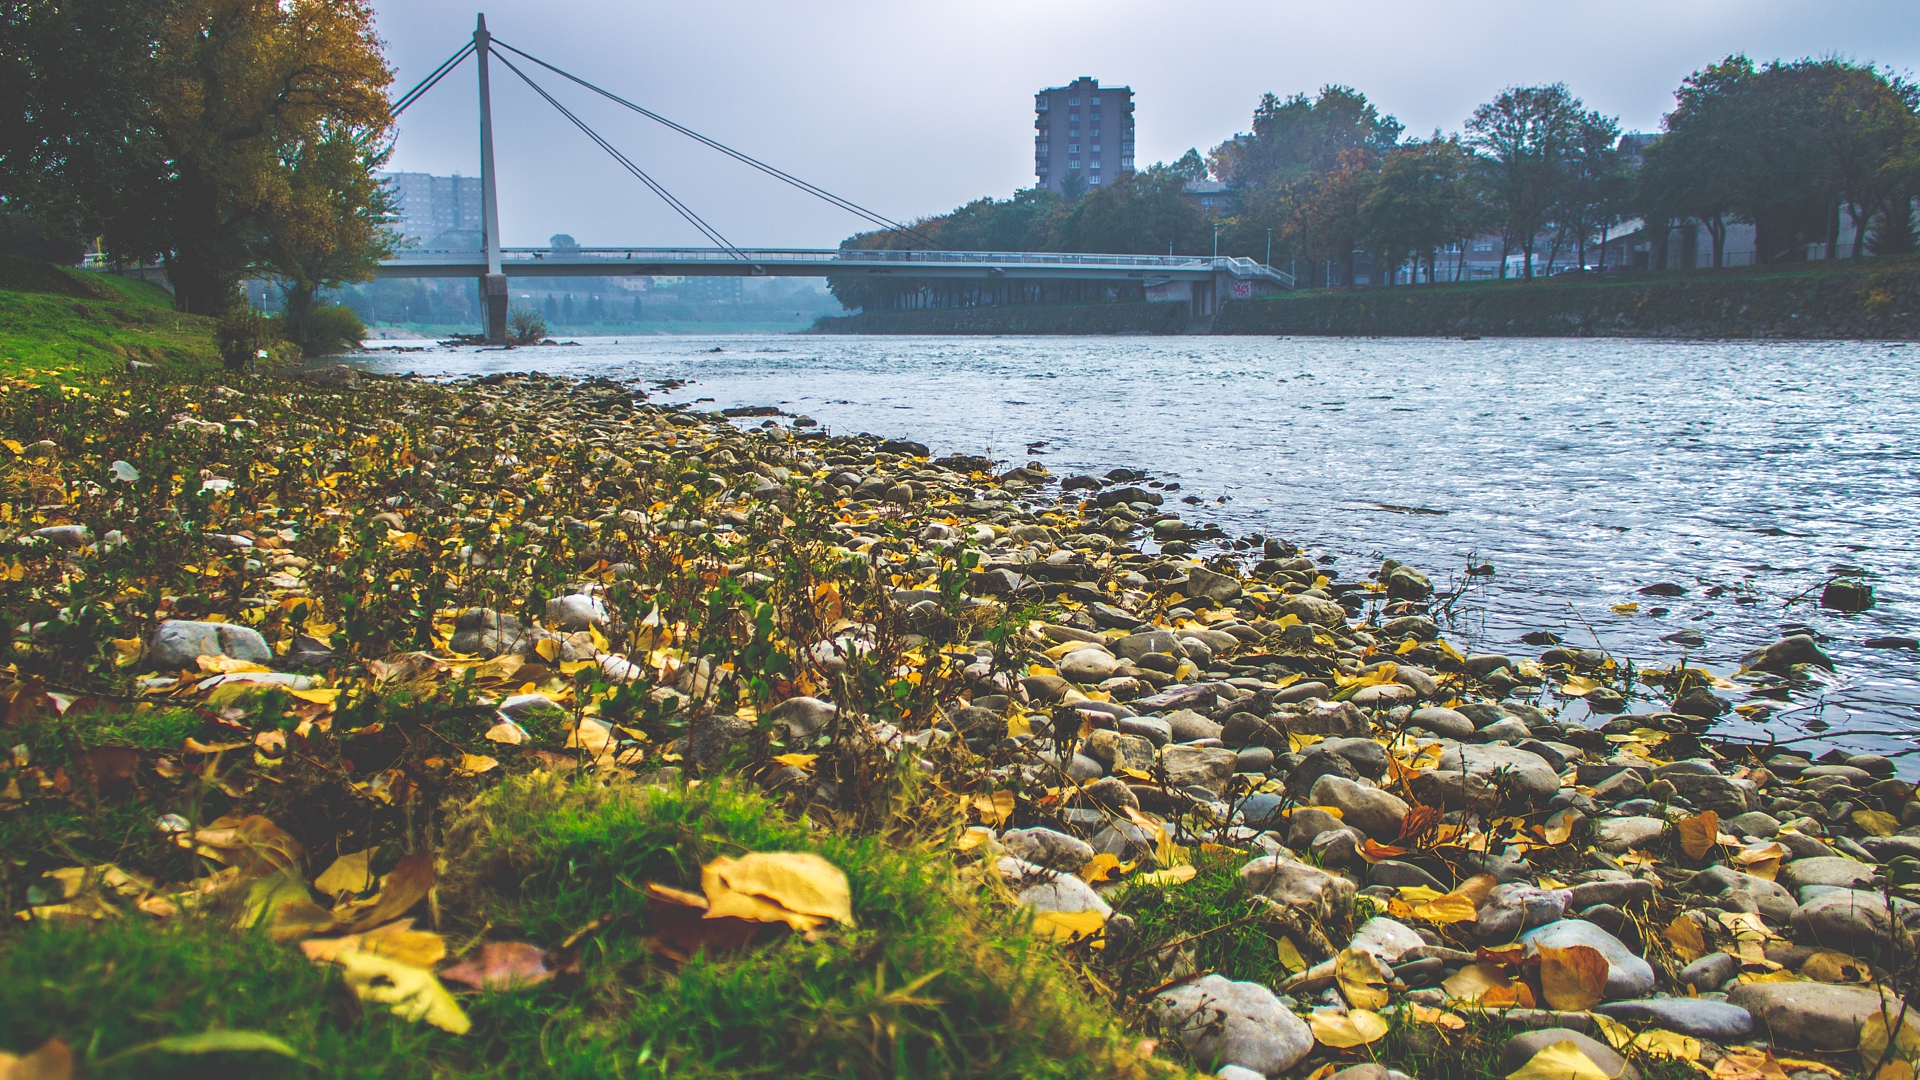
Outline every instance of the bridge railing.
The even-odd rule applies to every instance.
[[[1049,267],[1093,267],[1132,270],[1222,271],[1241,278],[1263,278],[1292,289],[1293,277],[1249,258],[1091,253],[962,251],[881,249],[806,249],[800,248],[742,249],[629,247],[607,248],[501,248],[504,267],[546,262],[570,265],[675,264],[818,264],[827,273],[834,267],[957,265]],[[485,254],[477,249],[405,249],[384,262],[387,266],[438,265],[484,262]]]

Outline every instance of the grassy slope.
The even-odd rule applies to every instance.
[[[37,383],[122,371],[129,358],[180,369],[183,374],[217,369],[220,363],[211,338],[212,320],[173,312],[168,293],[144,281],[103,274],[81,273],[19,259],[0,258],[0,372]]]

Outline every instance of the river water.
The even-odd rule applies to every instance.
[[[582,339],[581,347],[497,350],[443,348],[362,358],[374,370],[451,376],[516,370],[688,383],[652,398],[710,408],[765,404],[812,417],[837,433],[863,431],[926,442],[934,451],[1040,461],[1057,476],[1129,466],[1181,487],[1168,503],[1188,520],[1289,539],[1315,555],[1334,555],[1340,579],[1363,577],[1384,555],[1422,567],[1442,589],[1472,562],[1495,565],[1455,606],[1449,640],[1475,650],[1537,655],[1520,635],[1543,630],[1646,666],[1670,666],[1683,650],[1662,638],[1690,628],[1705,637],[1688,662],[1728,675],[1743,652],[1797,626],[1815,629],[1839,667],[1758,723],[1731,715],[1720,730],[1749,737],[1805,738],[1816,733],[1841,746],[1897,755],[1920,746],[1920,652],[1864,647],[1868,638],[1920,635],[1920,400],[1908,380],[1920,347],[1868,342],[1699,342],[1507,339],[824,337]],[[1876,607],[1856,616],[1818,609],[1819,586],[1836,574],[1862,575],[1875,586]],[[1674,598],[1639,594],[1654,582],[1684,586]],[[1903,776],[1920,772],[1920,755],[1897,757]]]

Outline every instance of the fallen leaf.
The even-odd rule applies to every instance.
[[[304,855],[300,844],[264,816],[254,815],[239,817],[229,815],[216,820],[205,828],[177,835],[176,841],[179,845],[220,862],[237,868],[242,876],[262,875],[286,869],[298,870]],[[233,748],[252,745],[240,742]]]
[[[236,1052],[266,1052],[300,1060],[301,1054],[282,1040],[262,1032],[243,1030],[219,1029],[192,1034],[171,1036],[136,1045],[117,1052],[111,1057],[120,1058],[152,1051],[181,1054],[198,1054]],[[12,1080],[11,1075],[0,1070],[0,1076]]]
[[[1885,1059],[1896,1059],[1911,1063],[1920,1059],[1920,1030],[1916,1030],[1916,1024],[1920,1024],[1920,1016],[1907,1016],[1901,1020],[1899,1036],[1889,1051],[1889,1029],[1894,1021],[1902,1017],[1902,1003],[1889,992],[1882,991],[1883,1009],[1869,1015],[1860,1030],[1858,1048],[1862,1063],[1870,1066]]]
[[[973,796],[969,804],[972,810],[978,814],[982,823],[995,826],[1002,825],[1011,818],[1016,806],[1016,795],[1011,791],[1004,790],[986,794]]]
[[[1059,941],[1071,941],[1101,933],[1105,926],[1106,918],[1097,910],[1088,910],[1077,912],[1042,911],[1035,913],[1033,924],[1035,931]],[[1096,942],[1096,946],[1104,946],[1104,939]]]
[[[330,962],[343,952],[356,951],[370,953],[423,969],[430,969],[446,957],[447,950],[444,938],[440,934],[412,929],[412,919],[403,919],[362,934],[353,934],[335,938],[312,938],[299,943],[303,952],[311,961]]]
[[[1392,970],[1381,959],[1372,953],[1348,948],[1339,954],[1335,971],[1336,980],[1349,1005],[1357,1009],[1377,1009],[1386,1006],[1389,1000],[1387,986],[1393,979]]]
[[[1901,827],[1900,820],[1889,813],[1877,810],[1860,810],[1852,813],[1851,819],[1871,836],[1881,837],[1894,835]]]
[[[1703,1047],[1699,1039],[1662,1029],[1643,1031],[1630,1042],[1631,1048],[1651,1055],[1692,1062],[1699,1060]]]
[[[1571,676],[1560,686],[1560,692],[1563,696],[1572,697],[1583,697],[1600,688],[1602,684],[1583,676]]]
[[[375,879],[368,864],[374,848],[339,856],[313,883],[314,888],[323,895],[335,897],[344,892],[357,895],[374,887]]]
[[[1291,973],[1297,973],[1305,970],[1308,966],[1295,945],[1290,939],[1283,936],[1277,940],[1276,948],[1278,961]]]
[[[344,950],[327,962],[340,968],[344,982],[363,1000],[388,1006],[396,1015],[411,1022],[423,1021],[457,1035],[466,1033],[472,1027],[469,1018],[432,972],[379,955],[359,950]]]
[[[1684,961],[1690,963],[1703,957],[1707,950],[1704,937],[1698,924],[1685,913],[1673,919],[1663,935],[1676,952]]]
[[[1624,603],[1613,605],[1611,609],[1614,613],[1621,615],[1631,615],[1638,612],[1639,606],[1637,602],[1624,602]]]
[[[433,857],[426,853],[416,853],[402,857],[391,872],[382,878],[380,892],[373,897],[337,908],[335,914],[350,932],[359,932],[397,919],[427,896],[434,883]]]
[[[1343,1049],[1372,1043],[1386,1034],[1389,1028],[1386,1020],[1371,1010],[1356,1008],[1344,1013],[1328,1011],[1316,1011],[1308,1016],[1309,1025],[1316,1040],[1326,1046]]]
[[[1090,883],[1097,883],[1118,880],[1122,872],[1122,865],[1118,857],[1109,853],[1102,852],[1096,854],[1088,864],[1079,871],[1078,876]]]
[[[52,1038],[28,1055],[22,1057],[0,1052],[0,1080],[69,1080],[73,1075],[72,1057],[70,1049],[61,1039]]]
[[[1369,837],[1364,840],[1359,853],[1364,860],[1371,865],[1383,859],[1391,859],[1407,854],[1407,849],[1395,846],[1381,844]]]
[[[1563,1040],[1543,1048],[1518,1069],[1508,1075],[1508,1080],[1614,1080],[1614,1075],[1600,1068],[1570,1040]]]
[[[608,725],[590,717],[582,717],[576,726],[570,730],[564,745],[567,748],[580,748],[586,750],[595,764],[610,758],[614,742],[612,728]]]
[[[789,753],[774,756],[771,760],[782,765],[809,771],[820,755],[812,754]]]
[[[1165,869],[1149,872],[1130,879],[1129,885],[1164,886],[1183,883],[1192,880],[1197,874],[1196,868],[1190,864],[1183,864]]]
[[[1809,957],[1799,969],[1799,973],[1806,978],[1827,983],[1857,983],[1870,981],[1871,973],[1868,965],[1849,955],[1835,952],[1821,952]]]
[[[1466,1022],[1463,1018],[1449,1011],[1428,1006],[1410,1005],[1407,1012],[1408,1018],[1416,1022],[1428,1023],[1453,1031],[1465,1030]]]
[[[1635,1037],[1634,1031],[1620,1022],[1597,1012],[1590,1015],[1601,1040],[1615,1050],[1623,1049],[1631,1043]]]
[[[490,942],[481,946],[476,956],[439,972],[441,980],[466,985],[478,990],[505,990],[539,985],[552,979],[556,973],[549,964],[547,952],[538,946],[521,942]]]
[[[1478,1001],[1491,990],[1510,988],[1513,981],[1498,965],[1484,962],[1476,962],[1465,966],[1441,983],[1441,987],[1450,999],[1471,1002]]]
[[[1604,998],[1610,964],[1599,951],[1587,945],[1575,945],[1564,948],[1539,947],[1541,988],[1550,1009],[1569,1012],[1584,1012]]]
[[[1681,820],[1677,824],[1681,846],[1690,859],[1702,860],[1717,843],[1719,818],[1715,811],[1709,810]]]
[[[1783,845],[1776,842],[1770,842],[1763,844],[1758,844],[1736,853],[1731,860],[1741,866],[1746,873],[1769,880],[1774,880],[1787,853]]]
[[[769,928],[768,924],[734,917],[707,918],[709,904],[703,895],[650,882],[641,890],[650,900],[648,912],[650,936],[655,951],[684,963],[701,950],[716,953],[738,949]]]
[[[1732,1049],[1716,1063],[1711,1075],[1714,1080],[1789,1080],[1788,1075],[1769,1051],[1760,1051],[1742,1047]]]
[[[708,918],[732,916],[758,921],[781,921],[798,930],[812,930],[830,920],[854,926],[849,885],[845,873],[816,853],[750,853],[739,859],[720,857],[702,867],[702,886],[709,904]]]
[[[498,767],[499,763],[497,759],[487,756],[463,753],[460,764],[455,768],[459,774],[469,776],[478,775]]]
[[[1562,810],[1550,816],[1538,829],[1538,834],[1547,844],[1561,844],[1570,839],[1578,815],[1574,811]]]
[[[1412,906],[1412,913],[1415,917],[1436,923],[1447,924],[1477,920],[1477,905],[1473,897],[1457,891]]]

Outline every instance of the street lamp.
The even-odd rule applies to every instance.
[[[1266,230],[1266,265],[1271,266],[1271,246],[1272,230],[1269,226]]]
[[[1218,246],[1219,234],[1219,225],[1216,220],[1213,224],[1213,256],[1218,259],[1219,253]]]

